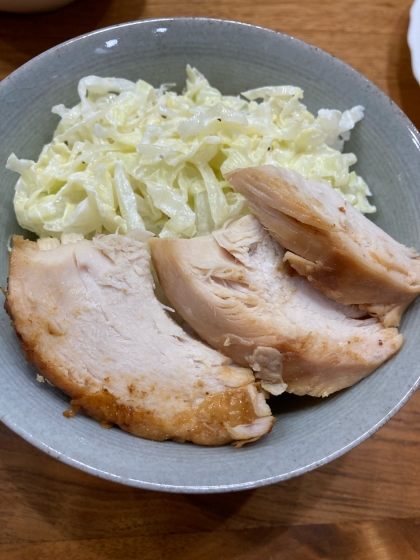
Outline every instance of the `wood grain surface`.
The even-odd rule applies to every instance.
[[[60,463],[39,451],[0,424],[0,560],[83,560],[110,559],[297,560],[304,559],[411,560],[420,559],[420,395],[419,391],[390,422],[366,442],[339,459],[315,471],[289,481],[260,489],[221,495],[178,495],[139,490],[98,479]],[[406,38],[411,0],[263,0],[216,0],[201,3],[183,0],[77,0],[72,4],[54,13],[31,15],[0,14],[0,79],[39,53],[69,38],[109,25],[139,19],[174,16],[199,16],[238,20],[272,28],[305,40],[334,54],[364,74],[393,98],[420,129],[420,89],[412,75]]]

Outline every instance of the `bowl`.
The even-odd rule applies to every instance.
[[[264,85],[292,84],[304,88],[306,105],[312,113],[323,107],[343,110],[359,104],[365,107],[365,119],[355,128],[346,149],[358,155],[357,171],[371,187],[377,212],[372,219],[396,239],[409,246],[420,246],[420,190],[416,187],[420,173],[420,136],[414,126],[393,102],[364,77],[335,57],[297,39],[269,30],[235,22],[185,18],[132,22],[93,32],[57,46],[25,64],[0,84],[0,120],[2,124],[0,174],[0,284],[6,285],[8,270],[7,242],[11,234],[20,232],[14,216],[12,201],[17,176],[5,168],[6,159],[12,151],[20,157],[34,159],[51,137],[59,119],[49,109],[60,102],[69,107],[77,103],[77,84],[79,79],[90,74],[146,80],[156,86],[164,82],[184,83],[186,63],[196,66],[224,94],[233,94]],[[69,399],[54,387],[36,382],[36,370],[26,362],[6,312],[0,314],[0,420],[25,439],[54,457],[78,468],[113,481],[144,488],[178,492],[204,493],[246,489],[287,479],[311,470],[336,458],[366,439],[398,411],[419,385],[420,337],[419,299],[405,314],[401,328],[406,340],[401,352],[371,375],[352,387],[324,399],[283,395],[270,401],[278,420],[270,434],[240,449],[229,446],[210,448],[171,442],[158,443],[137,438],[116,428],[106,431],[96,422],[80,414],[71,420],[61,414],[69,408]]]

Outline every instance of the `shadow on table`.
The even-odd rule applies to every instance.
[[[0,423],[0,438],[2,442],[2,452],[0,456],[0,471],[4,473],[7,492],[4,503],[12,500],[15,505],[10,527],[3,527],[5,534],[14,533],[14,538],[23,544],[50,541],[81,541],[101,539],[149,539],[155,535],[153,547],[164,546],[165,540],[164,535],[180,535],[180,539],[191,539],[193,534],[198,549],[210,540],[209,533],[237,532],[242,542],[255,542],[255,531],[259,528],[276,528],[275,534],[266,534],[266,539],[276,538],[287,529],[286,525],[316,522],[319,515],[317,505],[334,481],[334,475],[325,476],[317,471],[272,486],[227,494],[201,495],[168,494],[131,488],[97,478],[58,462],[21,439]],[[104,550],[103,559],[114,558],[113,552]],[[0,487],[0,518],[2,518],[2,491]],[[292,399],[288,406],[295,406]],[[162,558],[166,556],[162,547]]]
[[[114,10],[113,5],[113,0],[76,0],[76,1],[58,10],[52,12],[36,14],[12,14],[0,12],[0,47],[2,60],[10,63],[13,68],[19,66],[46,50],[67,40],[100,28],[141,18],[146,0],[133,0],[123,9],[127,0],[114,0]]]

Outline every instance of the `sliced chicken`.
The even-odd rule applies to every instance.
[[[330,299],[316,289],[303,277],[296,274],[289,276],[290,267],[283,262],[285,250],[277,244],[254,216],[249,215],[230,222],[210,236],[188,240],[176,239],[150,239],[153,264],[166,295],[179,313],[197,332],[204,340],[243,366],[250,365],[266,390],[276,395],[285,390],[300,395],[326,396],[338,390],[350,386],[373,371],[401,347],[404,338],[393,328],[383,328],[376,318],[362,318],[367,315],[356,306],[345,306]]]
[[[8,293],[5,306],[13,321],[27,358],[52,383],[71,396],[73,409],[79,409],[105,424],[116,424],[135,435],[154,440],[192,441],[204,445],[217,445],[240,440],[253,440],[270,431],[274,419],[262,393],[258,392],[252,370],[234,365],[230,359],[190,336],[169,317],[169,311],[155,298],[150,267],[150,257],[144,243],[126,236],[110,235],[87,241],[67,238],[62,245],[56,240],[39,240],[37,244],[15,236],[11,255]]]
[[[284,257],[299,274],[306,276],[311,283],[331,298],[345,304],[357,304],[382,320],[385,326],[398,326],[403,312],[420,291],[420,260],[417,252],[397,242],[350,205],[330,186],[306,179],[295,171],[268,166],[263,166],[234,171],[227,177],[233,188],[245,196],[250,209],[278,242],[288,250]]]

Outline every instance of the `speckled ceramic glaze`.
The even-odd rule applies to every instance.
[[[59,118],[49,112],[53,105],[60,103],[70,106],[77,102],[77,83],[84,75],[115,76],[135,80],[141,78],[157,86],[164,82],[185,83],[185,64],[195,65],[224,94],[237,94],[247,89],[268,85],[291,84],[304,88],[307,107],[314,112],[323,107],[345,109],[361,103],[366,109],[366,116],[353,133],[346,149],[359,155],[357,170],[371,187],[378,210],[373,220],[402,243],[420,247],[420,190],[418,186],[420,174],[419,133],[394,103],[365,78],[334,57],[296,39],[267,30],[233,22],[199,19],[169,19],[130,23],[98,31],[63,44],[37,57],[0,83],[0,163],[1,189],[0,221],[1,285],[6,285],[8,266],[7,240],[10,234],[21,231],[14,218],[12,199],[17,176],[3,167],[11,151],[24,158],[36,158],[44,144],[50,140]],[[69,406],[69,399],[55,388],[36,382],[36,370],[27,364],[5,311],[0,314],[0,419],[17,433],[52,456],[91,473],[119,482],[150,489],[185,492],[216,492],[245,489],[286,479],[313,469],[341,455],[368,437],[399,409],[419,384],[420,334],[419,299],[406,313],[401,327],[406,339],[400,354],[353,387],[325,399],[301,398],[285,395],[270,401],[278,419],[271,433],[254,443],[237,450],[231,446],[208,448],[171,442],[157,443],[136,438],[118,429],[104,430],[94,421],[80,414],[70,421],[61,415]]]

